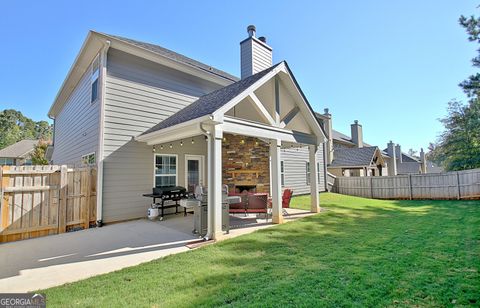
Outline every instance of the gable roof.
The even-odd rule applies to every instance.
[[[191,104],[185,107],[168,118],[159,123],[142,134],[141,135],[148,134],[163,129],[185,122],[199,118],[211,114],[229,102],[268,73],[283,62],[280,63],[246,78],[238,81],[228,86],[219,89],[208,94],[202,96]]]
[[[120,36],[109,34],[103,33],[99,33],[108,37],[120,40],[126,43],[148,50],[157,54],[175,61],[181,63],[189,65],[200,69],[213,74],[223,77],[232,81],[238,81],[239,78],[228,73],[224,71],[220,70],[208,65],[168,49],[157,45]]]
[[[413,162],[420,163],[420,161],[419,159],[409,155],[403,152],[402,153],[402,162]],[[384,149],[383,152],[387,154],[388,149]],[[397,157],[396,159],[398,159]]]
[[[104,49],[113,48],[121,50],[128,50],[127,52],[143,58],[158,62],[168,66],[174,66],[175,68],[214,82],[224,86],[239,80],[239,78],[208,65],[192,59],[160,46],[118,36],[90,30],[83,44],[63,82],[48,112],[49,118],[55,118],[61,110],[77,84],[81,79],[89,68],[94,58]]]
[[[5,148],[1,150],[0,151],[0,157],[11,158],[18,158],[23,157],[30,152],[33,151],[34,147],[38,142],[38,140],[34,140],[26,139],[20,141]]]
[[[333,162],[328,167],[363,167],[370,166],[376,151],[378,150],[378,147],[372,146],[374,147],[350,148],[341,148],[335,149]]]
[[[340,132],[333,129],[332,130],[332,135],[333,139],[339,141],[351,144],[351,145],[355,145],[350,137]]]

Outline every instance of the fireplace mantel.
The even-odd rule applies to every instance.
[[[260,171],[258,170],[233,170],[229,171],[226,171],[227,174],[232,174],[232,178],[234,179],[236,178],[236,174],[255,174],[255,177],[258,178],[259,176]]]

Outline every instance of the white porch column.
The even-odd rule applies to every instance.
[[[271,171],[271,184],[272,206],[272,222],[278,224],[283,223],[282,204],[282,199],[281,176],[281,163],[280,158],[281,140],[277,139],[271,139],[270,142]]]
[[[208,237],[215,239],[219,239],[223,236],[222,227],[222,146],[223,130],[217,125],[213,125],[210,130],[210,135],[208,138],[208,201]]]
[[[309,158],[310,170],[310,174],[311,208],[311,212],[316,213],[320,212],[319,201],[318,177],[317,174],[318,172],[317,167],[316,156],[318,147],[310,144],[309,149]]]

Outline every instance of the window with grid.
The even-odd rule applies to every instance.
[[[95,153],[88,153],[90,154],[83,155],[81,159],[83,164],[85,165],[89,165],[90,166],[95,165],[96,161]]]
[[[99,82],[99,69],[100,71],[99,57],[97,56],[93,62],[92,66],[91,85],[91,103],[92,103],[96,102],[98,98]]]
[[[169,155],[157,154],[155,157],[155,187],[160,187],[177,186],[177,157],[174,155]]]

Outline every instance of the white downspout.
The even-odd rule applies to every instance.
[[[212,155],[211,151],[212,137],[210,133],[206,130],[203,127],[201,122],[199,126],[201,128],[200,129],[207,138],[207,181],[207,185],[212,175],[211,173]],[[207,224],[207,234],[202,238],[207,241],[213,238],[213,221],[212,212],[210,208],[210,202],[208,202],[207,207],[208,207]],[[211,185],[208,185],[207,189],[208,198],[212,198],[211,197],[213,193],[211,190]]]
[[[110,41],[106,41],[104,46],[101,52],[101,72],[100,76],[101,80],[100,103],[99,135],[97,160],[97,180],[96,213],[97,227],[101,227],[103,224],[103,173],[104,151],[104,128],[105,106],[106,77],[107,73],[107,56],[108,50],[110,46]]]

